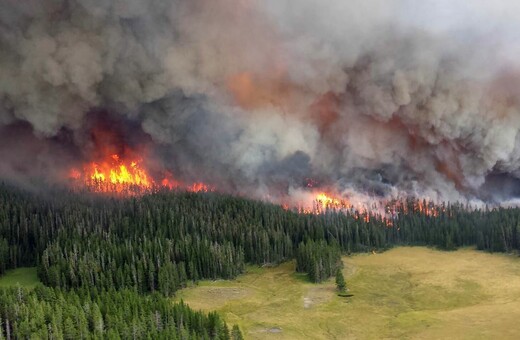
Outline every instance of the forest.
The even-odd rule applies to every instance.
[[[296,271],[308,273],[310,281],[320,282],[335,274],[341,265],[341,255],[387,249],[399,245],[431,246],[446,250],[469,246],[492,252],[512,252],[520,250],[520,208],[490,208],[476,209],[459,204],[440,204],[412,199],[389,202],[385,208],[386,214],[361,212],[350,209],[326,209],[317,213],[304,213],[268,203],[211,192],[196,193],[167,191],[126,198],[53,190],[36,194],[3,183],[0,187],[0,276],[8,269],[33,266],[38,267],[38,276],[45,286],[31,291],[20,288],[0,291],[0,339],[34,336],[44,338],[128,338],[134,330],[140,337],[157,338],[183,338],[187,335],[195,338],[238,339],[242,337],[237,327],[230,328],[215,314],[208,315],[190,310],[186,305],[171,303],[168,298],[178,290],[201,279],[232,279],[244,272],[245,265],[273,265],[296,259]],[[53,315],[55,310],[62,310],[61,314]]]
[[[130,290],[113,290],[83,289],[65,291],[41,286],[37,286],[34,290],[15,288],[0,290],[0,312],[2,316],[3,328],[0,339],[97,339],[101,338],[114,339],[139,339],[143,338],[158,339],[240,339],[240,334],[235,327],[232,331],[233,337],[231,337],[227,326],[216,313],[205,314],[201,312],[195,312],[183,303],[173,304],[158,294],[142,295]]]

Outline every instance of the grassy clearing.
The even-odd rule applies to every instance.
[[[40,282],[37,276],[37,271],[36,267],[27,267],[25,268],[19,268],[12,270],[8,270],[5,274],[0,277],[0,288],[13,287],[17,286],[18,284],[23,287],[32,288],[39,284]]]
[[[518,339],[520,335],[520,259],[515,256],[489,254],[467,249],[451,252],[444,252],[418,247],[393,249],[382,254],[344,257],[345,268],[344,273],[352,298],[339,298],[335,292],[333,279],[324,284],[318,285],[308,283],[303,276],[294,273],[294,263],[287,263],[275,268],[249,268],[248,273],[233,281],[204,282],[180,292],[177,299],[183,299],[193,308],[207,310],[218,310],[230,324],[236,323],[240,325],[247,339],[371,339],[394,338],[445,339],[449,338],[466,339]]]

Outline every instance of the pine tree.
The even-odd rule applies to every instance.
[[[335,279],[337,290],[340,292],[345,292],[346,288],[346,283],[342,272],[341,269],[338,269],[336,273],[336,277]]]
[[[69,316],[65,320],[63,327],[64,327],[63,333],[65,339],[69,339],[73,340],[78,338],[78,335],[76,329],[72,320]]]
[[[97,303],[94,303],[92,307],[91,315],[91,319],[92,331],[98,336],[102,336],[104,328],[104,324],[103,319],[101,312]]]
[[[232,328],[231,335],[231,339],[234,340],[242,340],[244,339],[239,327],[235,324]]]

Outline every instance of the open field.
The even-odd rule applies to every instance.
[[[388,338],[441,339],[520,339],[520,259],[516,256],[490,254],[467,249],[451,252],[445,252],[419,247],[395,248],[382,254],[344,257],[344,273],[352,298],[341,298],[336,295],[333,279],[324,284],[317,285],[306,282],[305,276],[294,273],[294,263],[287,263],[275,268],[248,268],[248,273],[233,281],[202,282],[198,286],[187,288],[179,293],[177,299],[181,298],[195,309],[218,310],[230,324],[237,323],[242,329],[246,339],[380,339]]]
[[[23,287],[32,288],[41,282],[39,281],[37,276],[37,272],[36,267],[29,267],[25,268],[19,268],[12,270],[8,270],[4,275],[0,276],[0,288],[10,287],[14,287],[18,285],[18,284]]]

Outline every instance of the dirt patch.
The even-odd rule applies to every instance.
[[[277,327],[275,327],[268,329],[267,332],[272,333],[281,333],[283,330],[281,328]]]
[[[257,332],[266,333],[270,333],[274,334],[281,333],[283,332],[282,328],[278,327],[272,327],[270,328],[264,328],[257,331]]]
[[[331,299],[335,291],[333,287],[327,286],[317,286],[307,290],[307,294],[303,298],[303,308],[308,309],[314,306],[326,303]]]
[[[310,298],[306,297],[304,297],[304,308],[307,309],[311,307],[313,302]]]

